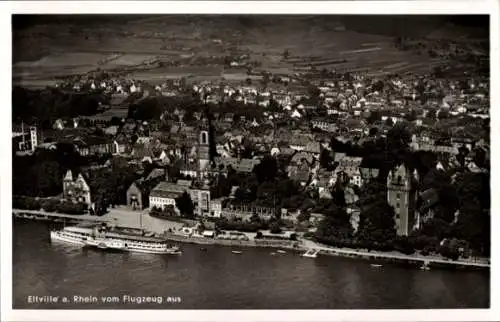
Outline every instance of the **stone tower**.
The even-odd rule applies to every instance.
[[[407,236],[412,231],[418,216],[415,211],[416,196],[414,186],[414,179],[409,169],[403,164],[397,168],[390,171],[387,178],[387,192],[388,204],[394,208],[396,228],[397,234],[401,236]]]
[[[208,110],[206,110],[200,122],[198,133],[197,155],[198,163],[198,168],[199,178],[205,177],[210,168],[215,156],[214,154],[215,148],[213,134],[213,130],[211,126],[210,120],[210,116]]]

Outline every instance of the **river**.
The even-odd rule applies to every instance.
[[[130,253],[110,253],[59,244],[51,244],[49,237],[50,223],[23,220],[15,220],[13,226],[13,309],[293,309],[380,309],[489,308],[490,271],[452,271],[435,269],[428,272],[387,263],[380,269],[370,267],[370,262],[362,260],[323,256],[316,259],[303,258],[292,252],[276,256],[270,256],[271,249],[259,248],[244,248],[239,256],[230,252],[234,248],[214,245],[205,247],[208,251],[200,251],[200,245],[182,244],[183,254],[179,256]],[[133,303],[123,300],[124,295],[135,297],[162,297],[163,303]],[[29,303],[28,296],[59,296],[58,303]],[[88,303],[75,302],[73,296],[94,297],[99,300]],[[101,297],[118,296],[120,303],[104,303]],[[68,303],[61,303],[62,296],[68,297]]]

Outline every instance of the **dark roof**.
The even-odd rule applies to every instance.
[[[175,199],[182,195],[182,193],[180,192],[171,192],[167,191],[155,190],[153,189],[150,194],[151,197],[157,197],[166,198]]]

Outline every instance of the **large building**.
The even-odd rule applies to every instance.
[[[165,209],[165,206],[172,205],[177,211],[175,198],[176,199],[179,197],[185,192],[187,191],[186,187],[172,183],[168,182],[161,182],[150,192],[149,199],[149,204],[150,208],[157,207],[155,208]]]
[[[189,189],[189,193],[195,207],[195,214],[202,216],[211,216],[211,203],[210,188],[207,181],[201,183],[199,182],[194,186]]]
[[[415,210],[416,199],[415,178],[404,164],[390,171],[387,177],[387,192],[388,204],[394,208],[395,214],[395,219],[397,234],[401,236],[407,236],[418,223],[418,214]]]
[[[38,145],[38,141],[37,128],[36,126],[32,126],[26,125],[23,123],[20,125],[13,125],[12,132],[13,145],[13,149],[17,152],[33,152]]]

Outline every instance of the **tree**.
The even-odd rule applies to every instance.
[[[387,142],[390,150],[408,150],[408,145],[411,141],[411,133],[408,128],[406,124],[398,122],[388,131],[387,136]]]
[[[389,205],[385,199],[377,199],[374,204],[366,207],[362,210],[360,217],[360,221],[357,234],[358,239],[364,242],[368,245],[385,245],[396,237],[396,233],[394,217],[394,209]]]
[[[273,221],[269,226],[270,232],[273,234],[278,234],[282,232],[281,228],[280,227],[278,222],[277,221]]]
[[[262,182],[267,180],[270,181],[274,180],[277,174],[278,170],[277,160],[273,157],[269,156],[265,156],[259,164],[254,167],[254,172],[259,182]]]
[[[382,92],[384,88],[384,82],[380,80],[376,82],[372,85],[372,89],[373,91]]]
[[[189,218],[193,218],[194,216],[194,208],[195,208],[190,196],[187,192],[184,192],[181,196],[175,199],[176,205],[179,210],[181,214]]]
[[[442,256],[453,260],[457,260],[458,259],[460,255],[459,250],[459,244],[456,239],[451,239],[453,240],[445,240],[443,244],[439,247],[439,251]]]
[[[375,110],[376,111],[370,111],[370,115],[368,116],[367,121],[370,124],[372,124],[381,119],[381,115],[380,112]]]
[[[412,122],[416,120],[417,118],[417,112],[414,110],[411,111],[405,115],[405,119],[409,122]]]
[[[485,174],[467,173],[467,172],[458,176],[455,182],[458,196],[460,196],[459,201],[459,212],[455,223],[452,228],[455,237],[468,241],[473,249],[485,254],[488,254],[490,250],[490,232],[491,228],[490,203],[490,192],[489,175]]]
[[[332,164],[334,160],[333,159],[329,150],[325,149],[322,149],[320,156],[320,163],[321,167],[330,171],[332,170]]]
[[[440,120],[447,119],[449,118],[449,112],[444,110],[440,110],[437,114],[437,118]]]
[[[302,212],[297,216],[297,220],[300,222],[304,222],[309,220],[310,218],[310,214],[307,212]]]
[[[412,244],[412,239],[406,236],[397,236],[394,241],[396,250],[406,255],[410,255],[414,253],[415,252],[415,248],[413,242]]]
[[[319,224],[318,228],[315,234],[316,239],[320,242],[336,246],[341,246],[350,241],[353,235],[353,229],[350,223],[350,218],[343,208],[338,207],[332,203],[325,212],[326,216]]]

